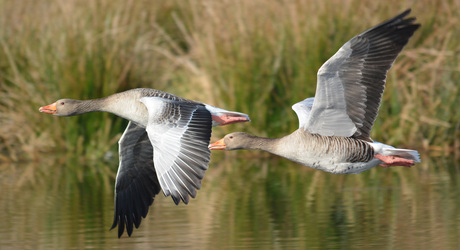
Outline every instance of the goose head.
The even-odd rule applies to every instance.
[[[58,116],[71,116],[80,114],[88,112],[88,107],[87,105],[83,105],[83,102],[79,100],[69,99],[61,99],[49,105],[48,105],[40,107],[39,110],[40,112],[52,114]]]
[[[256,137],[252,135],[242,132],[235,132],[227,135],[223,138],[208,146],[209,149],[214,150],[232,150],[245,149],[249,148],[253,141]]]

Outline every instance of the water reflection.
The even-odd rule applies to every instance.
[[[0,227],[0,241],[3,248],[76,248],[91,247],[98,248],[157,247],[174,248],[185,247],[201,249],[232,248],[262,248],[266,249],[307,248],[342,248],[449,249],[457,249],[460,244],[460,215],[459,166],[442,159],[424,159],[423,164],[410,168],[376,168],[358,175],[333,175],[309,169],[276,157],[242,157],[233,151],[224,154],[214,154],[212,163],[197,197],[187,205],[175,206],[171,199],[159,195],[139,229],[135,230],[131,238],[125,237],[117,239],[116,231],[109,231],[113,217],[113,180],[97,183],[93,177],[85,176],[77,178],[71,174],[68,167],[58,165],[57,171],[50,175],[38,170],[56,165],[56,162],[38,166],[30,165],[10,165],[1,167],[0,185],[2,192],[0,203],[2,227]]]

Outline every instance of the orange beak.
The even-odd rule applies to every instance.
[[[52,114],[55,114],[57,112],[56,107],[57,103],[55,103],[57,102],[53,103],[49,105],[40,107],[39,110],[41,112]]]
[[[224,138],[223,138],[219,140],[214,143],[209,145],[208,148],[212,150],[221,150],[226,149],[226,146],[224,142]]]

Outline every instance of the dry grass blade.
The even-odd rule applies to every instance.
[[[99,97],[134,87],[147,87],[156,88],[232,110],[249,113],[253,123],[221,128],[214,135],[219,136],[231,130],[244,130],[260,135],[273,137],[289,133],[299,125],[290,105],[314,94],[316,86],[316,70],[344,43],[356,34],[410,7],[422,27],[410,41],[390,71],[382,106],[372,134],[374,139],[390,144],[421,149],[447,151],[458,150],[459,105],[460,51],[458,24],[460,20],[458,1],[444,2],[420,1],[410,6],[395,0],[383,3],[376,1],[261,1],[226,0],[170,1],[153,4],[147,1],[68,1],[52,0],[47,2],[19,0],[15,1],[0,1],[0,119],[0,152],[2,161],[39,160],[44,152],[67,152],[96,160],[102,157],[109,151],[116,151],[116,138],[123,130],[126,122],[107,114],[90,114],[79,117],[59,119],[39,114],[36,109],[61,97],[84,99]]]

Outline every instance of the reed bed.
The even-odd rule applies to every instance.
[[[35,161],[55,155],[62,155],[87,167],[77,170],[81,175],[100,172],[87,163],[107,159],[107,172],[113,173],[116,167],[117,141],[127,122],[110,114],[92,113],[76,117],[58,118],[38,113],[38,107],[62,98],[87,99],[100,97],[136,87],[154,88],[228,109],[248,113],[253,122],[214,129],[214,139],[234,130],[247,131],[262,136],[276,137],[289,133],[298,127],[297,117],[290,107],[297,102],[314,95],[316,87],[316,73],[320,66],[353,36],[409,8],[422,26],[410,41],[390,71],[382,105],[372,135],[375,140],[402,147],[414,148],[438,155],[446,155],[460,152],[460,62],[460,31],[457,27],[460,22],[460,1],[359,1],[355,0],[311,1],[292,0],[278,1],[253,0],[137,1],[106,0],[92,1],[60,0],[38,1],[24,0],[12,1],[0,0],[0,161]]]

